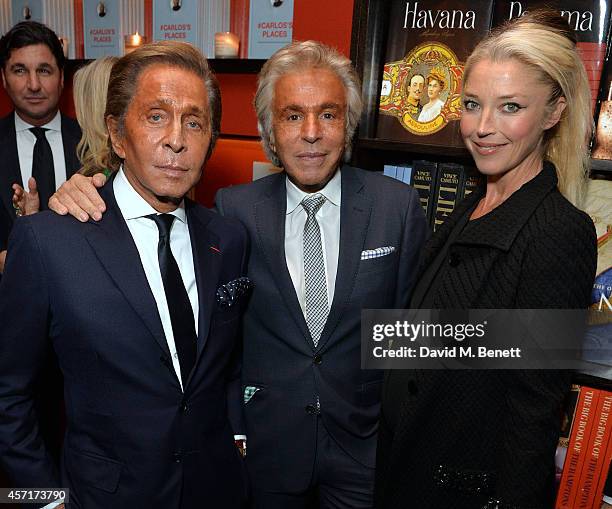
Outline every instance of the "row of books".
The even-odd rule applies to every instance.
[[[458,203],[482,184],[482,177],[476,170],[459,164],[451,163],[440,163],[424,160],[414,160],[410,166],[384,165],[384,175],[397,179],[415,188],[419,194],[421,204],[426,215],[429,224],[434,232],[452,212]]]
[[[608,491],[611,483],[606,486],[612,460],[612,392],[583,385],[573,385],[564,414],[561,434],[556,456],[557,474],[561,476],[555,509],[600,509],[605,496],[612,496]]]
[[[453,0],[419,0],[413,1],[393,0],[390,4],[390,13],[385,48],[383,76],[381,82],[379,112],[375,137],[382,140],[443,147],[463,147],[458,125],[461,114],[461,93],[465,60],[478,43],[493,28],[536,8],[544,6],[558,10],[574,31],[578,42],[577,47],[588,75],[592,97],[592,113],[596,113],[596,105],[599,96],[604,113],[602,121],[605,126],[600,136],[607,135],[608,154],[612,159],[612,103],[607,95],[612,77],[612,64],[605,63],[609,60],[611,0]],[[437,86],[428,92],[428,85],[432,80]],[[605,65],[610,68],[601,80]]]

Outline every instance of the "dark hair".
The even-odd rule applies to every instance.
[[[221,101],[220,90],[216,79],[210,68],[206,59],[200,51],[188,43],[172,41],[161,41],[144,45],[134,51],[123,56],[113,65],[108,86],[105,119],[110,115],[117,119],[119,133],[122,134],[125,126],[125,118],[130,103],[135,93],[140,75],[151,65],[160,64],[191,71],[202,79],[207,92],[209,107],[211,140],[208,152],[207,159],[211,154],[220,132],[221,114]],[[117,169],[121,163],[120,159],[112,150],[112,144],[109,138],[110,162],[111,169]]]
[[[12,50],[22,48],[28,46],[42,44],[46,45],[54,56],[59,69],[63,71],[65,63],[65,58],[60,40],[54,32],[44,24],[34,21],[23,21],[13,26],[0,40],[0,66],[3,70],[10,57]]]

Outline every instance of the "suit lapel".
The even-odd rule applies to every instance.
[[[136,246],[114,198],[111,180],[101,191],[101,195],[107,206],[107,211],[100,222],[96,223],[92,222],[96,227],[87,236],[87,240],[101,263],[130,305],[143,322],[169,361],[170,354],[155,300],[149,286]]]
[[[318,345],[318,349],[323,348],[332,335],[335,328],[344,314],[353,290],[370,221],[372,206],[372,200],[364,195],[363,184],[351,167],[345,166],[341,172],[342,184],[340,227],[340,243],[338,265],[333,301],[328,318]]]
[[[68,179],[79,169],[81,165],[76,153],[76,147],[80,138],[80,134],[74,125],[69,124],[74,121],[70,120],[62,114],[61,117],[61,130],[66,172],[66,179]]]
[[[263,200],[254,204],[254,214],[257,232],[257,240],[268,265],[271,274],[297,326],[309,347],[313,349],[313,343],[286,264],[284,239],[286,207],[286,195],[285,172],[279,174],[273,181],[269,195]]]
[[[198,347],[196,361],[196,365],[204,349],[209,333],[211,322],[211,318],[215,305],[216,293],[222,266],[223,255],[218,251],[219,237],[206,227],[211,219],[198,212],[194,203],[186,201],[186,209],[194,262],[195,275],[197,284],[199,308],[198,325]],[[211,249],[211,246],[218,249]],[[195,367],[192,374],[196,371]]]
[[[17,183],[23,187],[21,172],[19,162],[14,119],[14,113],[13,113],[2,119],[2,126],[0,129],[0,160],[4,169],[0,173],[0,196],[2,205],[9,213],[10,217],[15,218],[15,211],[12,205],[12,184]]]

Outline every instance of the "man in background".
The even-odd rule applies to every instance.
[[[63,89],[65,59],[61,43],[55,33],[43,24],[32,21],[17,23],[0,40],[0,64],[3,85],[14,107],[14,111],[0,120],[0,159],[2,166],[0,173],[0,275],[4,269],[8,237],[16,216],[21,213],[12,206],[13,183],[31,189],[38,189],[41,210],[46,209],[49,198],[63,182],[77,171],[80,165],[76,155],[76,146],[81,136],[81,131],[76,121],[61,114],[58,109],[59,100]]]

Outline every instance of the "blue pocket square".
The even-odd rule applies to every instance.
[[[247,295],[251,289],[253,285],[251,281],[248,277],[240,277],[218,287],[216,293],[216,298],[217,302],[220,307],[231,307],[243,297]]]
[[[395,246],[386,246],[384,247],[380,247],[375,249],[371,249],[362,251],[361,256],[361,260],[365,260],[387,256],[395,251]]]
[[[262,389],[260,387],[252,386],[245,386],[244,391],[243,398],[244,404],[248,403],[255,394],[257,392]]]

